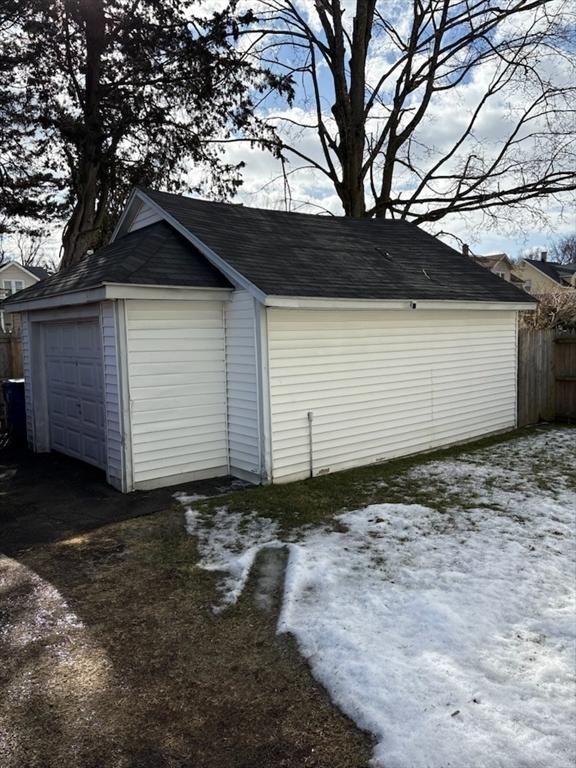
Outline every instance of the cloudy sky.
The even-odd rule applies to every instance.
[[[516,127],[520,116],[538,95],[542,81],[561,87],[575,85],[574,60],[563,55],[569,47],[556,35],[553,42],[564,50],[541,44],[535,45],[530,61],[534,69],[534,77],[526,76],[525,70],[514,74],[507,86],[493,95],[482,108],[471,136],[443,169],[443,173],[453,172],[467,155],[474,153],[481,157],[481,162],[490,162]],[[504,251],[514,256],[527,248],[549,246],[552,240],[575,229],[574,195],[566,194],[561,198],[538,201],[527,210],[500,209],[496,222],[479,212],[456,215],[429,227],[432,232],[446,231],[466,242],[478,253]],[[465,77],[457,88],[440,92],[433,97],[426,115],[414,136],[422,147],[419,164],[425,170],[448,154],[461,135],[489,86],[502,71],[500,61],[488,60]],[[229,159],[245,162],[244,182],[238,198],[247,205],[286,208],[286,192],[279,162],[265,153],[236,143],[229,150]],[[263,104],[282,136],[316,161],[323,162],[316,131],[295,129],[294,123],[315,124],[310,82],[299,80],[294,104],[290,109],[284,104]],[[342,213],[339,200],[327,178],[308,168],[297,172],[302,161],[288,153],[290,209],[312,212]],[[546,117],[529,121],[517,136],[520,140],[509,165],[516,167],[516,176],[501,177],[501,185],[518,180],[518,173],[538,173],[558,148]],[[562,0],[553,0],[532,12],[507,21],[499,27],[492,42],[509,42],[528,30],[533,34],[545,28],[554,14],[566,24],[574,24],[574,6]],[[383,71],[398,58],[398,51],[387,36],[374,32],[367,66],[368,86],[378,81]],[[385,5],[387,20],[393,23],[403,38],[409,37],[412,4],[403,0],[389,0]],[[322,111],[326,124],[331,127],[332,88],[327,67],[318,57],[317,73],[322,89]],[[315,34],[322,35],[313,0],[296,0],[296,5]],[[408,173],[396,173],[395,187],[407,195],[415,188],[416,179]],[[355,7],[355,0],[341,0],[345,10],[344,19],[350,29]],[[372,114],[371,129],[377,133],[387,111],[376,108]],[[380,92],[383,102],[391,102],[395,82],[393,78]],[[560,162],[574,162],[564,144]],[[571,118],[565,127],[576,133],[576,126]],[[420,95],[416,91],[413,104],[417,105]],[[434,189],[442,189],[440,181],[434,183]],[[290,57],[290,51],[284,48],[281,54]],[[454,0],[455,10],[463,5]],[[457,244],[447,236],[447,242]]]
[[[505,252],[514,257],[529,248],[550,246],[553,240],[576,229],[574,196],[566,194],[560,199],[546,199],[533,204],[530,212],[500,209],[496,222],[480,212],[452,216],[427,227],[432,233],[447,232],[468,243],[475,253]],[[280,163],[270,154],[243,142],[226,145],[226,155],[231,162],[244,163],[243,184],[235,200],[247,205],[319,213],[342,214],[340,202],[330,182],[322,173],[306,168],[298,170],[303,162],[294,155],[286,154],[289,183],[289,201]],[[416,137],[422,148],[419,160],[421,168],[426,169],[448,154],[461,135],[488,86],[498,74],[498,62],[488,61],[472,71],[457,88],[440,92],[433,97],[425,119],[417,130]],[[520,115],[537,92],[538,84],[523,74],[513,78],[510,85],[489,99],[475,124],[472,137],[442,170],[453,172],[466,156],[475,151],[485,164],[499,152],[502,142],[514,129]],[[296,100],[291,106],[277,99],[263,100],[259,112],[275,125],[280,135],[307,155],[322,163],[323,159],[315,129],[297,129],[293,123],[313,125],[315,120],[310,84],[305,78],[297,81]],[[573,84],[576,76],[571,62],[557,51],[541,46],[533,63],[538,78],[559,85]],[[543,121],[530,124],[523,133],[527,136],[533,133],[537,136],[518,145],[517,159],[527,172],[534,170],[537,156],[542,166],[556,147],[541,134],[546,132]],[[369,85],[377,80],[399,54],[386,36],[374,34],[367,67]],[[408,37],[411,3],[406,0],[385,0],[386,14],[404,38]],[[540,10],[502,26],[493,41],[511,40],[520,31],[547,23]],[[322,113],[329,128],[334,128],[331,116],[332,88],[327,66],[320,61],[316,70],[322,86]],[[321,32],[313,0],[293,0],[315,33]],[[407,173],[397,173],[395,187],[407,195],[415,188],[416,180]],[[572,4],[563,0],[553,0],[545,4],[547,13],[573,13]],[[371,129],[377,133],[385,118],[386,110],[384,106],[372,114]],[[355,0],[341,0],[346,9],[344,18],[350,27],[354,12]],[[390,101],[395,83],[392,79],[381,91],[382,102]],[[203,0],[202,7],[209,11],[221,5],[224,0]],[[193,169],[190,174],[191,187],[202,179],[202,169]],[[298,54],[286,48],[279,54],[296,64]],[[283,0],[244,0],[244,5],[278,3]],[[49,249],[57,249],[59,233],[54,232]],[[239,43],[246,46],[252,41],[247,36]],[[446,236],[447,242],[456,246],[456,241]],[[433,188],[442,190],[442,181]],[[414,93],[414,105],[420,96]]]

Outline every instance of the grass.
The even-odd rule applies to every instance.
[[[0,557],[0,605],[4,638],[0,632],[0,735],[0,766],[8,768],[246,768],[367,768],[372,742],[332,705],[326,693],[314,680],[290,638],[275,636],[275,615],[256,606],[250,587],[234,608],[217,617],[212,613],[217,577],[196,567],[198,556],[195,539],[185,533],[180,508],[138,518],[22,552],[17,561]],[[65,603],[55,606],[53,589]],[[42,588],[33,585],[34,574],[41,578]]]
[[[257,607],[251,581],[236,606],[215,617],[212,608],[217,591],[217,575],[197,568],[198,552],[195,538],[186,534],[180,504],[164,512],[115,524],[22,552],[17,562],[0,559],[0,594],[4,635],[0,673],[0,731],[10,735],[0,743],[1,768],[308,768],[367,768],[372,742],[332,705],[324,691],[315,681],[289,638],[275,635],[275,615]],[[402,473],[427,461],[452,458],[547,431],[546,426],[488,438],[470,444],[286,485],[252,488],[196,504],[208,520],[216,508],[277,519],[285,531],[312,524],[340,525],[333,517],[341,511],[383,501],[425,504],[445,509],[448,526],[451,508],[458,505],[465,511],[468,501],[439,484],[408,481]],[[533,478],[545,488],[556,462],[551,437],[551,451],[533,459]],[[33,586],[30,574],[36,574],[66,602],[54,609],[54,598]],[[19,568],[11,586],[2,588],[2,568]],[[78,625],[54,620],[57,613],[76,616]],[[17,489],[9,501],[18,505]],[[576,467],[571,470],[576,489]]]
[[[470,453],[541,433],[550,428],[543,426],[533,428],[526,428],[484,438],[471,443],[388,461],[383,463],[316,477],[284,485],[270,485],[233,492],[227,495],[195,503],[194,507],[198,510],[208,524],[215,509],[225,507],[231,512],[243,514],[255,513],[278,521],[284,533],[303,526],[330,522],[340,512],[365,506],[369,504],[386,502],[395,503],[433,504],[436,508],[445,509],[458,505],[466,509],[469,501],[455,494],[438,498],[430,486],[424,488],[404,480],[401,475],[408,470],[427,461],[455,459],[463,453]],[[537,475],[544,490],[546,481],[546,460],[542,459],[544,465]],[[550,462],[555,460],[551,455]]]

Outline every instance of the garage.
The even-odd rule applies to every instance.
[[[28,442],[35,452],[56,450],[104,469],[109,483],[122,491],[144,490],[230,474],[250,483],[288,482],[436,448],[513,428],[516,422],[517,313],[535,307],[531,297],[425,232],[402,221],[339,219],[213,203],[151,191],[135,190],[110,243],[74,265],[7,299],[3,306],[21,314]]]
[[[46,323],[43,328],[45,356],[50,448],[104,469],[106,465],[106,449],[102,359],[99,324],[97,320],[86,320],[78,323]]]

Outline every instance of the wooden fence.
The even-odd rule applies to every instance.
[[[543,421],[560,420],[558,421],[576,420],[576,333],[559,333],[553,330],[536,330],[520,329],[518,341],[518,425],[523,426]]]
[[[0,381],[9,378],[19,378],[23,377],[21,340],[19,334],[0,333]]]

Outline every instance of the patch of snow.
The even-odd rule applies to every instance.
[[[429,490],[430,506],[382,503],[339,515],[342,530],[313,529],[304,532],[297,543],[291,543],[278,631],[293,633],[314,674],[345,714],[378,739],[372,765],[381,768],[571,768],[576,762],[576,691],[575,668],[576,640],[576,495],[568,480],[576,457],[576,430],[553,430],[446,461],[425,463],[403,475],[407,489]],[[248,519],[219,510],[209,527],[193,512],[187,513],[188,531],[198,537],[203,566],[224,571],[223,605],[235,601],[243,588],[253,561],[261,546],[280,546],[274,521],[253,517]]]
[[[217,612],[236,602],[245,585],[258,552],[264,547],[282,546],[277,537],[277,523],[269,519],[259,517],[255,514],[249,516],[228,512],[224,507],[215,511],[210,520],[210,526],[206,526],[206,521],[196,510],[188,509],[185,513],[186,529],[189,534],[197,537],[201,559],[198,566],[206,570],[224,573],[220,586],[220,603],[213,609]]]
[[[173,494],[173,498],[175,498],[178,502],[184,506],[191,504],[198,501],[203,500],[207,498],[204,494],[187,494],[182,492],[178,492]]]

